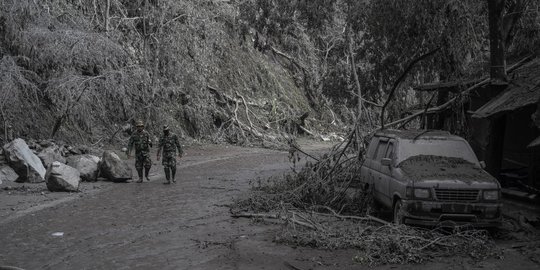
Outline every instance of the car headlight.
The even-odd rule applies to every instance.
[[[483,199],[486,200],[498,200],[499,198],[499,191],[497,190],[486,190],[488,191],[483,191]]]
[[[430,194],[429,189],[419,188],[415,188],[414,191],[414,197],[419,198],[425,199],[430,197]]]

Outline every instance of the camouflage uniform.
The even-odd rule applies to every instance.
[[[149,133],[145,130],[136,130],[131,136],[129,142],[127,152],[129,156],[133,148],[135,148],[135,166],[139,176],[139,182],[142,182],[142,178],[143,168],[145,169],[145,178],[149,181],[148,175],[152,164],[149,152],[152,145]],[[142,125],[142,122],[138,122],[137,125],[138,126]]]
[[[175,178],[176,170],[176,158],[177,150],[180,157],[183,155],[183,150],[179,142],[177,135],[170,133],[168,126],[164,126],[164,133],[161,137],[159,141],[157,156],[159,161],[160,153],[163,152],[162,164],[164,168],[167,181],[167,183],[170,183],[172,175],[172,182],[176,182]]]

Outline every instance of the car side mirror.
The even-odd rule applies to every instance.
[[[484,169],[486,168],[486,164],[485,161],[480,161],[479,164],[480,162],[480,166],[483,170]]]
[[[392,162],[390,158],[382,158],[381,160],[381,164],[384,166],[390,166]]]

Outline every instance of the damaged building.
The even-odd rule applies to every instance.
[[[414,89],[421,91],[437,91],[440,96],[448,96],[449,92],[459,93],[465,89],[469,89],[469,101],[463,104],[464,108],[467,112],[466,123],[468,139],[479,159],[486,162],[488,171],[499,179],[503,187],[518,187],[529,192],[538,193],[540,188],[540,58],[535,58],[513,69],[508,71],[508,83],[502,91],[494,95],[488,79],[478,79],[466,81],[425,84]],[[449,117],[447,112],[439,112],[439,115],[433,116],[427,127],[441,129],[452,130],[458,120]]]

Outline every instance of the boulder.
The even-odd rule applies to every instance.
[[[19,182],[25,182],[34,183],[43,182],[45,176],[46,170],[41,161],[29,148],[25,141],[19,138],[7,144],[3,147],[6,158],[11,167],[19,176],[16,181]]]
[[[77,155],[71,156],[67,158],[67,165],[77,169],[79,171],[82,181],[96,181],[98,176],[98,167],[100,160],[100,158],[96,156],[87,154],[88,155]]]
[[[127,163],[119,158],[119,157],[115,152],[111,151],[104,151],[102,158],[99,164],[100,175],[110,181],[117,182],[124,182],[132,178],[132,173],[131,169]]]
[[[16,181],[19,176],[17,174],[11,167],[4,165],[5,166],[0,166],[0,184],[5,181],[6,182],[11,182]]]
[[[44,166],[44,167],[48,168],[54,161],[57,161],[61,163],[66,163],[66,159],[63,157],[59,147],[55,145],[46,148],[41,151],[38,155]]]
[[[49,191],[63,191],[74,192],[78,191],[80,180],[80,174],[78,170],[74,168],[56,161],[54,161],[48,168],[46,174],[46,185]]]

